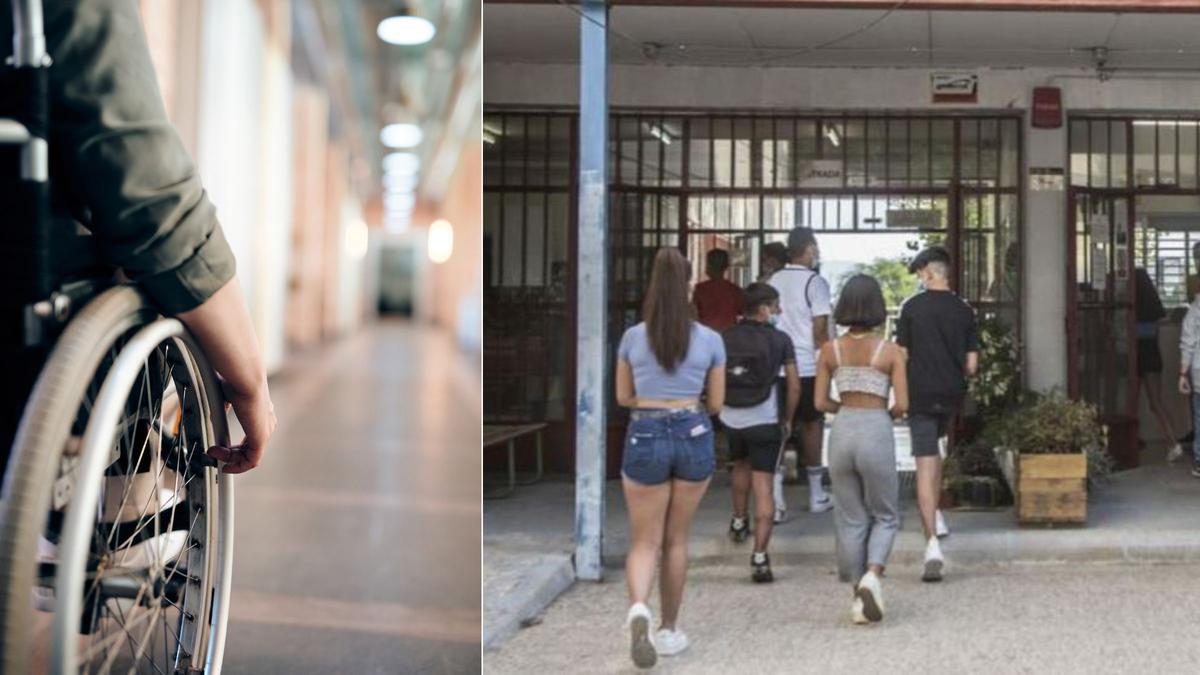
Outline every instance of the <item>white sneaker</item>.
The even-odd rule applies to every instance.
[[[935,531],[936,537],[941,538],[949,536],[950,532],[941,510],[935,510]]]
[[[679,630],[660,629],[656,632],[654,642],[658,654],[664,656],[673,656],[678,654],[685,650],[689,645],[689,641],[685,633]]]
[[[810,512],[817,513],[821,513],[829,511],[834,507],[831,497],[827,494],[824,494],[821,499],[810,500]]]
[[[860,580],[856,589],[857,598],[861,601],[864,616],[870,621],[882,621],[884,608],[881,584],[877,574],[868,571]]]
[[[942,569],[944,565],[944,558],[940,548],[939,540],[935,537],[931,537],[928,541],[925,553],[924,562],[924,571],[922,577],[922,581],[929,582],[937,582],[942,580]]]
[[[773,524],[778,525],[786,522],[787,518],[787,513],[786,509],[775,508],[773,518]]]
[[[650,633],[650,627],[652,623],[652,615],[649,608],[643,603],[636,603],[630,607],[627,615],[626,624],[630,633],[630,652],[633,662],[640,668],[650,668],[655,665],[657,658],[657,652]]]
[[[1167,457],[1167,461],[1170,463],[1178,462],[1183,457],[1184,453],[1182,446],[1178,443],[1176,443],[1168,450]]]
[[[869,623],[869,621],[863,611],[863,600],[856,595],[851,606],[851,619],[854,624],[862,625]]]

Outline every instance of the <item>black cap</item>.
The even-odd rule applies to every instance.
[[[911,273],[915,273],[922,269],[931,262],[940,262],[950,266],[951,260],[949,252],[943,247],[935,245],[927,248],[920,252],[909,264],[908,269]]]

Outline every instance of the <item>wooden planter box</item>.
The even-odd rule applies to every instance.
[[[1018,522],[1022,524],[1035,524],[1058,523],[1081,524],[1087,521],[1087,456],[1082,453],[1070,454],[1018,454],[1016,497]]]

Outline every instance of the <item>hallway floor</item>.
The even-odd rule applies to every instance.
[[[387,321],[321,350],[292,359],[271,386],[280,425],[261,467],[238,478],[234,586],[224,673],[264,675],[274,673],[459,673],[479,670],[480,618],[480,556],[479,368],[442,333],[410,323]]]

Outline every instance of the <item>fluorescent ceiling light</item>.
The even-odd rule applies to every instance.
[[[383,201],[386,210],[391,211],[411,211],[415,204],[415,197],[409,193],[389,193],[384,195]]]
[[[663,144],[667,145],[671,144],[673,137],[668,131],[657,125],[651,125],[649,130],[651,135],[660,140]]]
[[[494,145],[497,141],[496,136],[490,132],[485,129],[482,133],[482,139],[485,144]]]
[[[414,174],[420,169],[420,159],[416,154],[409,152],[395,152],[385,156],[383,160],[383,168],[386,173],[403,175],[408,174]]]
[[[840,135],[835,127],[831,125],[825,125],[825,136],[835,148],[840,146]]]
[[[380,136],[381,142],[386,146],[392,148],[410,148],[419,145],[423,139],[423,133],[420,127],[414,124],[404,123],[386,125],[382,130]]]
[[[1200,120],[1190,119],[1192,120],[1160,120],[1136,119],[1132,122],[1134,126],[1164,126],[1168,127],[1177,126],[1195,126],[1200,125]]]
[[[414,173],[400,173],[386,172],[383,176],[383,184],[389,192],[412,192],[416,187],[418,183],[418,176]]]
[[[483,127],[484,131],[490,134],[495,137],[500,137],[504,135],[502,131],[497,126],[484,122]]]
[[[453,229],[450,223],[445,220],[439,219],[430,225],[427,242],[428,246],[428,254],[431,261],[440,264],[449,260],[453,252]]]
[[[377,27],[377,34],[380,39],[389,44],[407,46],[424,44],[430,41],[436,33],[436,28],[431,22],[423,18],[414,16],[394,16],[382,20]]]

